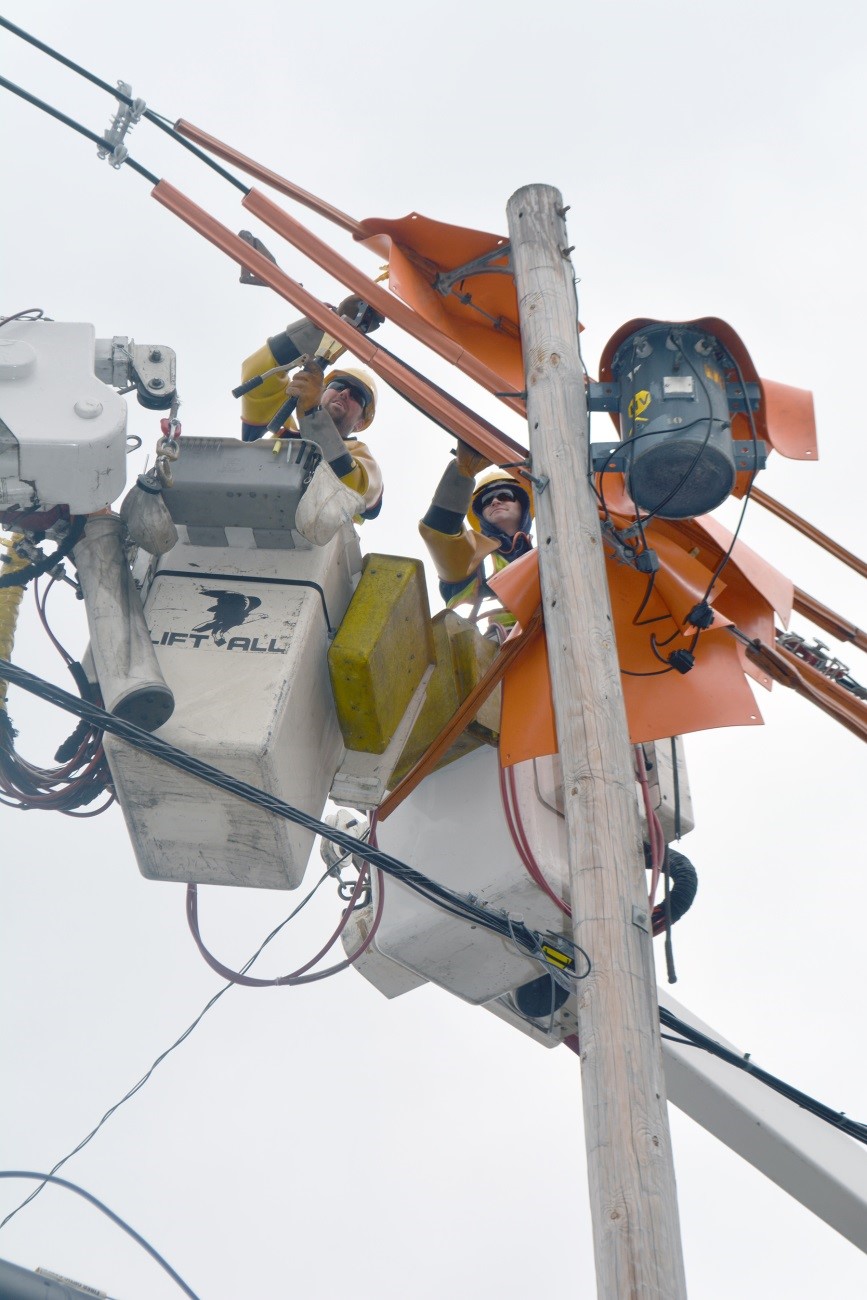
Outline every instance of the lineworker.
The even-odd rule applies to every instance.
[[[476,617],[483,599],[495,596],[485,580],[533,548],[530,530],[533,518],[532,500],[528,490],[508,469],[492,468],[476,484],[476,476],[492,463],[459,440],[455,459],[448,466],[437,487],[430,507],[419,524],[419,530],[434,563],[439,579],[440,592],[449,609],[465,604],[471,605],[470,617]],[[515,622],[511,615],[505,613],[490,616],[489,631],[501,639],[497,629],[507,628]]]
[[[262,437],[269,423],[289,397],[297,397],[297,431],[290,416],[276,437],[301,437],[319,445],[325,460],[339,480],[361,497],[363,507],[356,516],[357,521],[376,518],[381,509],[383,489],[381,470],[368,446],[354,436],[370,427],[376,413],[376,389],[372,377],[365,371],[349,368],[332,369],[326,375],[318,362],[313,359],[323,339],[323,331],[304,317],[276,335],[244,361],[241,374],[243,383],[279,365],[286,365],[305,355],[311,359],[288,377],[285,373],[270,376],[242,398],[242,440],[254,441]],[[350,297],[339,306],[338,314],[351,316],[359,300]]]

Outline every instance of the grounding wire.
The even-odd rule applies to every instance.
[[[49,1175],[45,1176],[39,1186],[0,1222],[0,1230],[22,1209],[33,1200],[60,1169],[89,1143],[117,1110],[143,1088],[159,1065],[192,1034],[204,1017],[222,996],[239,982],[235,979],[229,981],[212,996],[199,1013],[178,1038],[155,1059],[147,1071],[121,1099],[109,1108],[88,1135],[52,1167]],[[293,920],[310,901],[330,876],[330,871],[326,871],[291,913],[270,932],[240,969],[240,974],[244,975],[251,968],[265,948],[289,922]]]
[[[169,744],[155,735],[121,719],[88,701],[76,697],[0,657],[0,677],[19,687],[80,717],[174,767],[329,840],[367,861],[423,897],[469,921],[506,938],[517,936],[519,947],[530,954],[536,952],[536,935],[522,922],[512,923],[504,911],[488,907],[435,881],[389,854],[315,818],[280,799],[222,771]]]
[[[191,1300],[200,1299],[153,1246],[124,1220],[90,1192],[76,1184],[53,1175],[19,1170],[0,1170],[0,1179],[33,1179],[42,1180],[42,1185],[49,1182],[71,1191],[80,1196],[98,1209],[135,1241],[160,1265]]]
[[[136,102],[117,87],[112,86],[59,52],[4,18],[0,15],[0,26],[14,34],[76,73],[132,109]],[[218,163],[208,154],[179,133],[166,117],[146,108],[141,115],[164,132],[246,195],[250,188]],[[98,137],[99,147],[106,147],[105,137]],[[70,119],[67,124],[73,125]]]

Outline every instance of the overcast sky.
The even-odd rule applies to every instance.
[[[617,326],[633,317],[723,317],[741,334],[763,376],[814,390],[821,442],[818,466],[773,458],[759,484],[854,551],[863,553],[865,450],[863,399],[865,16],[856,4],[754,3],[441,3],[296,6],[264,0],[246,10],[153,1],[144,7],[5,0],[3,14],[112,83],[121,77],[158,112],[197,123],[358,218],[411,212],[504,234],[509,195],[532,181],[557,185],[567,203],[589,371]],[[272,1295],[316,1300],[468,1296],[513,1300],[538,1290],[591,1297],[594,1283],[577,1058],[563,1048],[549,1053],[492,1017],[428,986],[389,1003],[353,971],[304,989],[232,990],[64,1173],[103,1199],[158,1247],[203,1300]],[[863,996],[865,748],[805,702],[779,689],[758,695],[766,726],[689,737],[686,748],[698,827],[681,845],[699,869],[699,898],[674,933],[679,999],[765,1067],[848,1115],[867,1121]],[[76,1144],[190,1022],[221,983],[201,961],[185,928],[183,887],[141,878],[117,810],[92,822],[2,809],[2,1168],[46,1169]],[[38,306],[51,316],[176,349],[185,433],[233,436],[239,414],[231,393],[243,357],[294,315],[270,290],[240,287],[234,265],[150,199],[143,179],[97,162],[92,145],[5,94],[0,313]],[[675,1110],[671,1113],[689,1294],[707,1300],[780,1295],[858,1300],[867,1293],[865,1257]],[[0,1257],[65,1273],[123,1300],[160,1300],[180,1293],[131,1241],[71,1194],[51,1188],[0,1232]],[[362,534],[364,550],[422,555],[415,527],[448,455],[449,438],[386,391],[370,438],[386,472],[385,510]],[[131,154],[236,228],[255,228],[290,273],[329,302],[343,289],[250,219],[234,191],[145,122],[130,137]],[[753,506],[743,536],[815,597],[865,626],[863,582]],[[228,964],[241,964],[300,895],[202,889],[201,920],[208,942]],[[108,97],[3,31],[0,46],[3,73],[101,132],[113,112]],[[309,958],[333,927],[340,905],[330,885],[261,960],[262,975],[278,975]],[[68,719],[13,692],[10,709],[24,755],[45,762],[70,729]],[[388,326],[380,338],[520,438],[520,421]],[[22,618],[14,658],[66,685],[63,670],[28,608]],[[55,592],[53,624],[76,655],[85,643],[80,606]],[[338,229],[291,209],[373,275],[379,263]],[[129,428],[153,449],[158,419],[132,403]],[[867,683],[867,657],[835,646],[857,679]],[[11,1209],[30,1187],[4,1183],[0,1205]]]

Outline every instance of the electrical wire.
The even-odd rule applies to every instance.
[[[240,972],[235,972],[218,961],[205,946],[199,931],[198,921],[196,884],[190,883],[187,887],[187,914],[188,924],[199,951],[208,965],[219,974],[233,983],[246,987],[258,988],[304,984],[321,980],[347,969],[364,953],[373,941],[381,919],[384,906],[384,887],[380,871],[379,875],[378,902],[373,922],[366,937],[358,948],[346,959],[325,970],[308,974],[307,972],[327,954],[342,934],[351,917],[359,899],[367,887],[369,869],[366,863],[359,875],[348,904],[337,927],[327,942],[312,959],[288,975],[268,980],[251,978]]]
[[[41,555],[41,558],[18,570],[0,575],[0,588],[26,586],[33,578],[38,577],[54,568],[69,555],[83,535],[87,519],[86,515],[75,515],[70,518],[68,531],[50,555]]]
[[[153,1246],[124,1220],[90,1192],[76,1184],[50,1174],[43,1174],[30,1171],[0,1170],[0,1179],[33,1179],[42,1180],[42,1185],[49,1182],[75,1193],[99,1210],[128,1235],[149,1254],[191,1300],[200,1300],[196,1294]]]
[[[536,884],[562,913],[570,917],[572,914],[570,905],[556,893],[545,877],[533,854],[519,814],[513,767],[505,768],[498,763],[501,800],[511,838],[525,869]]]
[[[47,1178],[51,1177],[90,1142],[117,1110],[143,1088],[161,1063],[192,1034],[206,1014],[238,981],[232,979],[213,995],[196,1017],[177,1039],[155,1059],[149,1068],[133,1087],[128,1090],[121,1099],[110,1107],[86,1137],[53,1166]],[[325,872],[292,912],[271,931],[241,968],[242,976],[250,969],[267,946],[307,905],[330,876],[330,870]],[[0,1230],[22,1209],[40,1193],[45,1185],[44,1181],[0,1222]]]
[[[18,86],[4,77],[0,75],[0,86],[10,91],[47,114],[96,144],[98,148],[106,148],[106,142],[104,138],[47,103]],[[123,160],[123,165],[129,166],[132,170],[146,179],[154,186],[159,183],[159,178],[127,155]]]
[[[0,676],[11,683],[84,719],[174,767],[334,842],[377,867],[429,901],[464,920],[489,930],[503,938],[516,937],[521,949],[534,955],[539,937],[522,922],[513,923],[504,911],[480,903],[443,885],[379,849],[317,819],[274,796],[234,777],[169,744],[157,736],[121,719],[84,699],[79,699],[0,657]]]
[[[668,1039],[682,1046],[695,1046],[748,1073],[784,1097],[862,1143],[867,1143],[867,1124],[849,1119],[845,1114],[837,1112],[757,1066],[748,1056],[739,1055],[694,1028],[667,1009],[659,1007],[660,1023],[680,1035],[680,1039]]]
[[[651,882],[649,892],[649,907],[652,913],[661,868],[665,857],[666,847],[664,835],[660,820],[652,803],[647,775],[647,759],[642,745],[634,745],[634,753],[635,775],[642,792],[650,851]]]
[[[55,753],[56,768],[44,768],[29,762],[18,753],[15,746],[16,733],[5,709],[0,716],[0,804],[21,810],[38,809],[60,812],[73,818],[90,818],[100,815],[115,801],[102,745],[102,730],[81,722]],[[38,576],[34,580],[33,593],[38,615],[46,633],[72,675],[81,695],[89,696],[93,691],[80,664],[76,663],[54,635],[47,619],[46,601],[57,580],[57,576],[52,576],[43,596],[40,591]],[[80,811],[107,791],[108,798],[97,807]]]
[[[71,128],[96,144],[99,149],[105,149],[107,142],[104,138],[0,75],[0,85]],[[510,436],[476,413],[432,381],[425,378],[427,386],[463,413],[472,416],[473,420],[502,443],[522,457],[527,457],[527,449]],[[146,110],[142,115],[166,132],[247,195],[251,191],[212,160],[209,156],[170,127],[166,118]],[[0,18],[0,25],[34,44],[40,49],[79,72],[123,102],[132,105],[134,101],[102,82],[4,19]],[[402,393],[404,400],[449,434],[454,434],[454,429],[426,409],[406,393]],[[401,366],[406,373],[415,377],[424,377],[405,361],[380,344],[377,350]],[[126,155],[123,162],[155,186],[159,184],[159,178]]]
[[[33,307],[35,308],[24,309],[18,312],[8,316],[0,317],[0,328],[16,320],[33,321],[39,320],[44,318],[44,309]]]
[[[743,524],[758,470],[758,439],[753,410],[747,395],[747,385],[740,366],[736,358],[730,357],[746,400],[746,413],[748,418],[753,452],[753,467],[748,485],[744,494],[740,515],[728,549],[717,566],[709,582],[701,603],[707,601],[714,586],[731,558],[739,534]]]
[[[117,87],[112,86],[59,52],[4,18],[0,15],[0,26],[33,46],[84,78],[130,108],[134,107],[135,101]],[[180,134],[166,117],[146,107],[141,116],[152,123],[230,183],[246,195],[250,190],[240,180],[214,160],[211,156]],[[101,148],[106,145],[105,137],[96,137]]]

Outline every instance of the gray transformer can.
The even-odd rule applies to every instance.
[[[713,335],[668,323],[647,327],[626,339],[616,351],[611,370],[620,387],[620,428],[624,446],[618,456],[631,500],[641,509],[665,519],[691,518],[712,511],[730,495],[736,483],[736,470],[726,378],[734,363]]]

